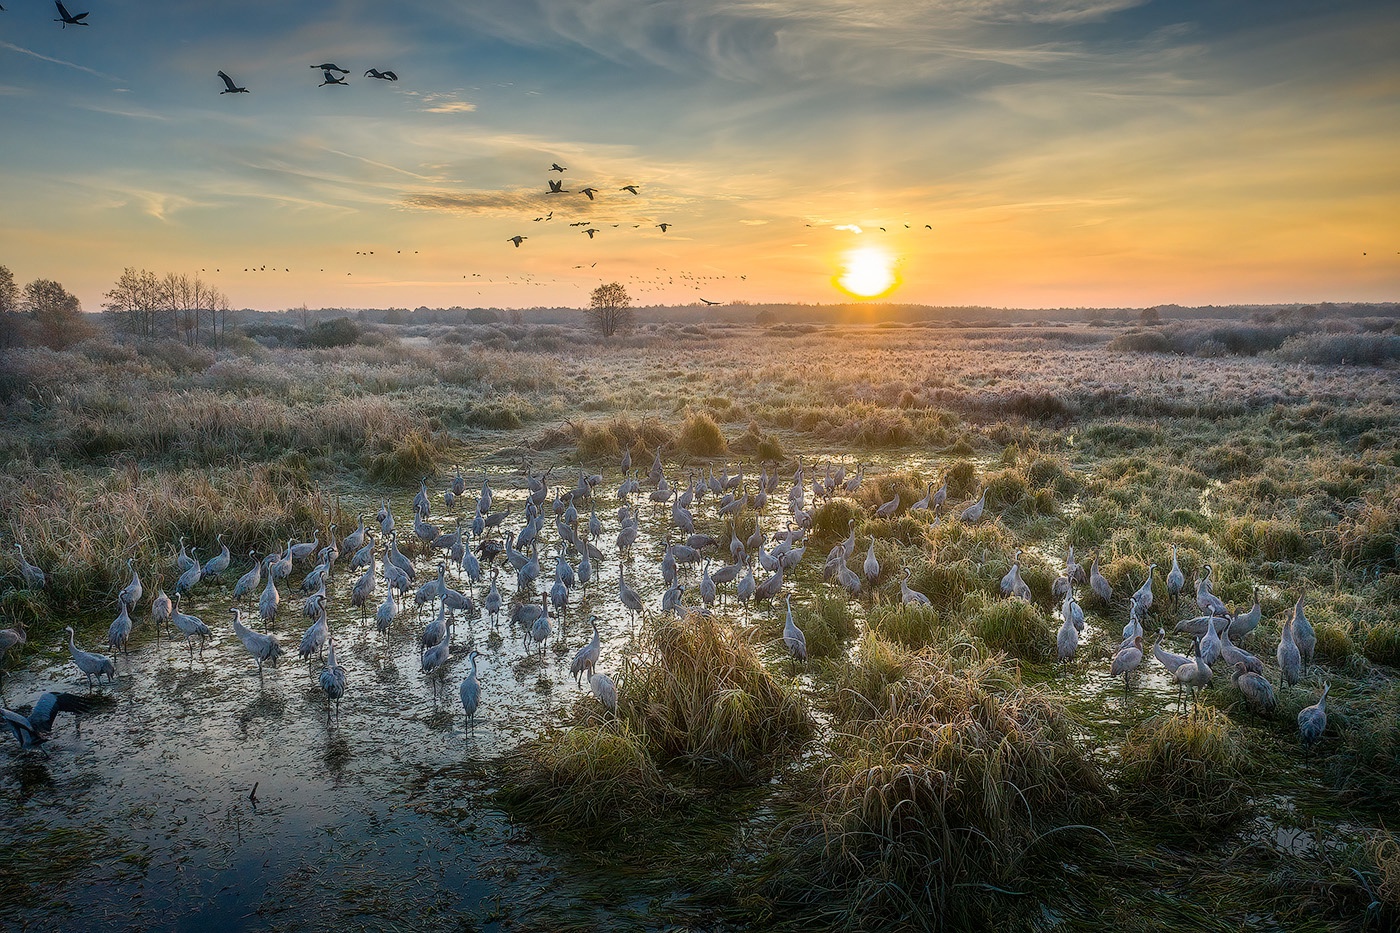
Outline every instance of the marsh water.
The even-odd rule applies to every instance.
[[[140,568],[147,587],[129,654],[117,656],[117,683],[90,690],[60,644],[36,646],[4,676],[5,706],[24,706],[48,689],[98,696],[98,708],[78,716],[61,715],[43,752],[0,752],[0,825],[4,829],[8,881],[0,921],[17,929],[261,930],[360,927],[418,929],[549,929],[619,922],[633,928],[719,925],[683,891],[637,885],[634,871],[612,873],[568,846],[536,835],[493,805],[501,761],[548,724],[564,721],[575,703],[592,701],[569,673],[569,660],[592,634],[584,619],[596,613],[603,643],[599,671],[616,675],[639,625],[618,602],[616,470],[597,489],[603,559],[589,588],[577,592],[542,653],[527,647],[509,619],[457,618],[445,677],[421,673],[419,637],[431,610],[412,608],[412,592],[387,637],[376,630],[371,614],[384,592],[381,578],[366,621],[350,605],[346,554],[330,587],[330,626],[349,684],[336,717],[315,681],[323,663],[297,660],[296,647],[307,624],[296,587],[312,563],[303,560],[280,586],[282,605],[272,627],[287,654],[260,674],[230,629],[231,584],[249,564],[235,560],[221,582],[200,583],[184,607],[214,629],[214,639],[192,655],[180,638],[156,637],[148,618],[153,568]],[[1102,649],[1069,673],[1060,673],[1085,715],[1088,741],[1117,734],[1176,703],[1176,691],[1149,658],[1130,691],[1109,675]],[[620,566],[654,612],[663,589],[658,568],[670,510],[637,496],[643,533]],[[464,500],[468,521],[484,469],[515,531],[527,492],[508,456],[477,459]],[[751,630],[773,672],[808,680],[789,665],[773,633],[776,605],[754,611],[768,622]],[[1299,845],[1300,831],[1287,823],[1295,804],[1283,797],[1256,832],[1278,847]],[[475,723],[467,723],[457,694],[472,649],[478,650],[482,703]],[[710,497],[694,507],[698,529],[728,540]],[[402,538],[408,535],[412,489],[393,490],[391,500]],[[106,653],[104,619],[82,627],[81,646]],[[763,519],[770,532],[786,516],[786,477]],[[373,513],[380,490],[345,497],[349,510]],[[1091,632],[1116,644],[1119,623],[1090,615]],[[433,489],[435,523],[451,527],[440,480]],[[436,556],[418,557],[418,584],[435,573]],[[541,593],[550,583],[552,547],[542,548]],[[810,599],[817,577],[809,570],[794,598]],[[504,595],[514,591],[514,573],[498,578]],[[451,570],[448,583],[467,591],[468,581]],[[575,477],[564,468],[554,478],[570,489]],[[803,566],[819,567],[823,555],[809,554]],[[472,593],[480,607],[486,580]],[[922,461],[885,468],[930,467]]]

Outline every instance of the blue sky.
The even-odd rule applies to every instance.
[[[623,280],[642,302],[843,300],[835,284],[856,250],[885,262],[899,283],[891,298],[932,303],[1036,306],[1396,299],[1400,266],[1400,13],[1393,3],[1141,3],[1130,0],[965,0],[950,2],[795,0],[524,0],[455,3],[75,2],[90,26],[60,29],[52,2],[7,0],[0,22],[0,259],[21,281],[42,276],[65,281],[91,311],[124,266],[203,274],[243,307],[579,304],[599,281]],[[326,60],[350,69],[348,87],[317,87]],[[546,194],[550,163],[566,165],[565,194]],[[251,91],[221,96],[220,68]],[[395,70],[397,83],[362,78],[368,67]]]

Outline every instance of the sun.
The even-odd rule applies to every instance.
[[[837,286],[854,297],[866,299],[884,296],[894,290],[900,284],[894,269],[894,259],[882,249],[871,246],[852,250],[844,255],[844,272],[834,280]]]

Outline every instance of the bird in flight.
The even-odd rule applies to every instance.
[[[513,242],[515,247],[519,248],[522,242],[529,238],[525,236],[517,235],[507,239],[508,242]]]
[[[248,88],[237,86],[233,80],[224,72],[221,69],[217,74],[223,81],[227,88],[219,93],[221,94],[232,93],[249,93]]]
[[[336,85],[347,86],[348,82],[341,78],[334,75],[331,70],[327,69],[323,71],[323,82],[317,86]]]
[[[317,65],[311,65],[311,69],[319,69],[325,71],[335,71],[344,74],[349,74],[348,70],[344,69],[333,63],[324,63]]]
[[[382,71],[372,68],[365,72],[365,76],[373,78],[394,81],[398,80],[396,73],[392,71]]]
[[[56,6],[61,18],[53,21],[62,22],[62,28],[66,28],[67,25],[85,26],[90,24],[82,21],[90,14],[85,12],[74,15],[70,14],[64,6],[63,3],[56,0]]]
[[[656,225],[664,234],[667,230],[673,224],[667,223],[660,223]]]
[[[718,301],[713,301],[702,297],[700,300],[709,306],[718,305],[722,303]]]
[[[637,186],[634,184],[629,184],[631,185],[624,186],[619,189],[621,191],[628,191],[634,195],[638,194]]]
[[[561,173],[567,170],[566,167],[561,166],[557,162],[551,164],[550,171],[556,171]]]
[[[554,181],[556,180],[549,180],[549,193],[572,193],[563,189],[562,188],[562,180]]]
[[[589,236],[590,240],[594,238],[594,234],[600,232],[595,228],[591,228],[591,227],[581,232],[585,233]]]
[[[21,748],[38,746],[48,738],[53,726],[54,720],[59,712],[82,713],[92,708],[92,702],[75,694],[46,692],[35,702],[29,715],[25,716],[9,709],[0,709],[0,726],[9,730],[19,743]]]
[[[580,193],[586,194],[590,201],[595,200],[594,196],[597,190],[597,189],[591,187],[587,187],[583,189],[580,189]]]

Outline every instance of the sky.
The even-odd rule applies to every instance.
[[[0,20],[0,260],[18,279],[57,278],[94,311],[125,266],[198,275],[225,291],[234,307],[580,306],[598,283],[621,280],[639,303],[848,301],[847,288],[901,302],[1010,308],[1400,300],[1400,5],[1388,2],[1142,2],[1138,0],[474,0],[470,2],[72,0],[88,25],[61,27],[54,2],[4,0]],[[344,67],[346,86],[321,86],[323,62]],[[222,94],[221,69],[250,93]],[[364,77],[366,69],[393,70],[397,82]]]

